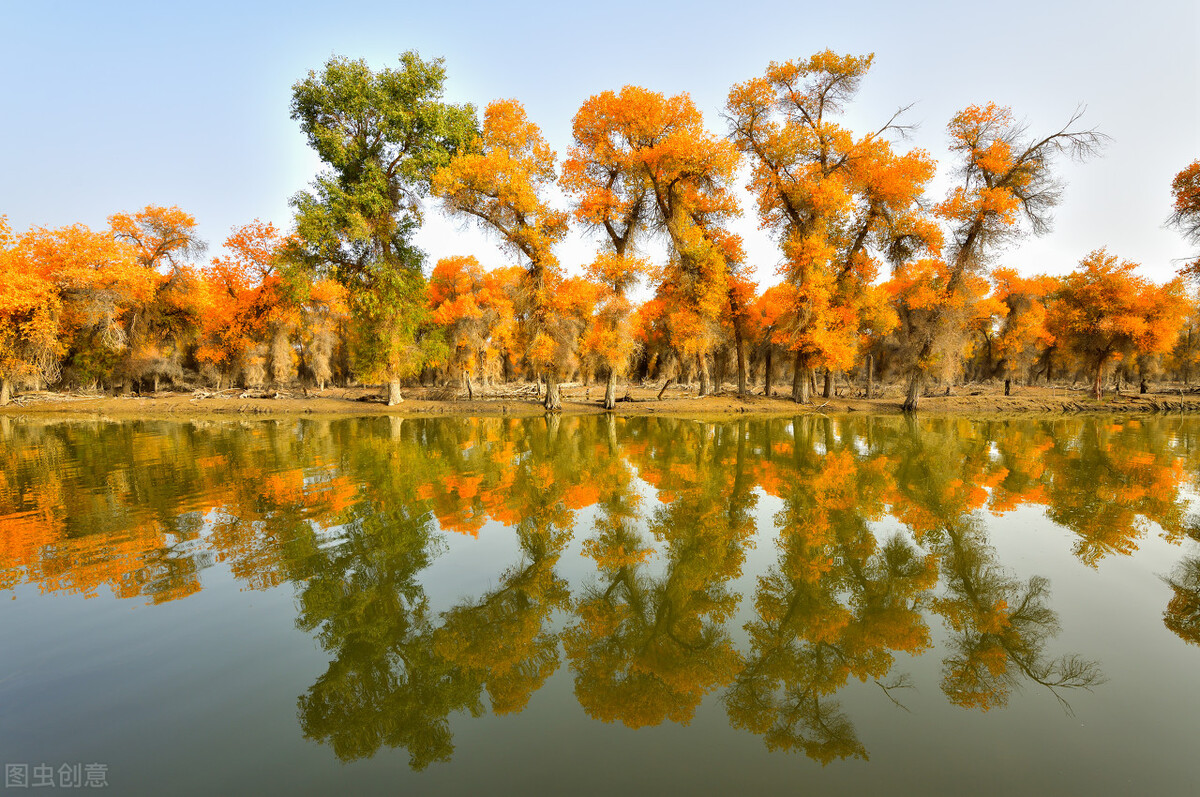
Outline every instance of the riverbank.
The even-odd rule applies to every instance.
[[[472,400],[447,395],[444,388],[412,388],[404,391],[405,401],[393,407],[384,405],[379,388],[333,388],[322,391],[277,391],[167,392],[126,396],[45,393],[24,393],[0,410],[0,415],[80,415],[172,417],[215,414],[292,415],[485,415],[534,416],[544,411],[532,385],[482,393]],[[1147,393],[1110,393],[1095,401],[1087,390],[1061,387],[1023,387],[1005,397],[1000,386],[967,385],[948,395],[922,397],[919,408],[920,413],[979,415],[991,414],[1120,413],[1200,412],[1200,394],[1164,389]],[[716,395],[698,396],[695,387],[672,386],[658,399],[658,385],[621,387],[615,413],[626,416],[653,415],[701,417],[739,415],[789,416],[807,413],[831,414],[857,412],[884,414],[901,412],[902,395],[898,387],[885,388],[882,395],[871,399],[856,396],[816,397],[811,405],[796,405],[785,388],[769,398],[761,395],[761,387],[744,399],[729,389]],[[562,387],[563,412],[571,414],[602,413],[603,386],[573,384]]]

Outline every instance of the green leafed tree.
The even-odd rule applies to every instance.
[[[373,71],[364,61],[335,57],[294,85],[290,115],[300,123],[309,143],[327,166],[308,189],[291,199],[296,212],[297,240],[293,254],[301,266],[334,277],[347,288],[354,329],[352,353],[355,372],[364,381],[388,384],[388,404],[399,403],[401,380],[417,373],[428,362],[441,356],[444,346],[428,321],[425,299],[424,254],[411,240],[422,220],[421,199],[428,194],[430,175],[477,136],[474,106],[447,104],[442,98],[445,73],[441,59],[423,61],[414,51],[401,54],[399,68]]]

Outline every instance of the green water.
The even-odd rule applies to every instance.
[[[99,763],[113,794],[664,794],[1188,794],[1200,792],[1200,768],[1193,750],[1200,717],[1200,523],[1192,515],[1200,463],[1200,420],[1173,418],[973,421],[854,416],[712,423],[652,418],[345,419],[336,421],[51,423],[0,419],[0,763],[27,766]]]

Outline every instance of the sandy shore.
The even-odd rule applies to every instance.
[[[392,408],[384,405],[378,388],[333,388],[322,391],[253,391],[231,390],[216,394],[171,392],[126,396],[41,393],[22,394],[0,411],[4,415],[94,415],[120,417],[183,417],[214,414],[321,415],[496,415],[527,416],[543,414],[543,409],[531,386],[523,389],[505,388],[470,399],[447,397],[443,389],[411,388],[404,392],[405,400]],[[1097,402],[1083,389],[1028,387],[1017,389],[1007,398],[999,387],[970,385],[956,389],[951,396],[923,396],[918,410],[923,414],[1032,414],[1090,412],[1109,413],[1200,412],[1200,395],[1160,388],[1156,392],[1109,394]],[[719,395],[697,396],[695,387],[671,386],[659,400],[657,386],[620,387],[617,415],[659,415],[699,417],[739,415],[788,416],[807,413],[837,414],[851,412],[900,413],[902,394],[896,385],[884,390],[884,395],[871,399],[849,396],[824,399],[818,395],[810,405],[795,404],[786,388],[769,398],[761,395],[761,386],[744,399],[729,387]],[[564,414],[602,413],[603,386],[568,385],[562,389]]]

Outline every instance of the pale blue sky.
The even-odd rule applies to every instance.
[[[569,145],[571,116],[590,94],[633,82],[664,93],[691,92],[711,128],[725,132],[719,111],[730,85],[760,73],[769,61],[802,57],[828,47],[840,52],[876,53],[876,62],[847,121],[858,131],[880,123],[898,106],[915,102],[908,119],[921,125],[911,140],[948,165],[943,128],[955,109],[989,100],[1008,105],[1038,133],[1057,129],[1079,103],[1089,106],[1084,121],[1114,137],[1103,158],[1081,165],[1062,164],[1067,190],[1052,234],[1008,251],[1000,260],[1023,271],[1067,272],[1089,250],[1104,245],[1162,281],[1191,250],[1174,231],[1164,229],[1172,175],[1200,156],[1200,18],[1195,0],[1153,0],[1141,3],[846,3],[759,2],[693,3],[611,2],[574,8],[541,3],[252,3],[0,2],[0,211],[16,229],[82,222],[100,228],[108,214],[152,204],[178,205],[196,216],[214,251],[232,227],[259,218],[290,226],[289,196],[306,185],[318,168],[288,110],[292,84],[333,54],[366,58],[375,68],[393,64],[404,49],[446,58],[449,99],[483,105],[497,97],[519,98],[561,155]],[[434,205],[419,241],[433,259],[446,254],[473,253],[489,266],[505,261],[490,238],[442,217]],[[763,281],[772,281],[778,253],[749,217],[737,228]],[[572,269],[589,257],[593,243],[577,234],[560,249],[561,260]]]

